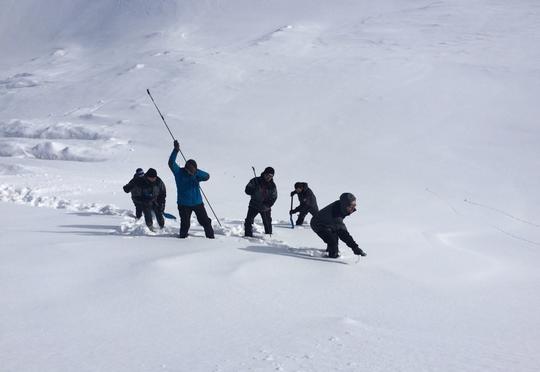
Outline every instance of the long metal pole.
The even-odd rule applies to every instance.
[[[152,101],[160,116],[173,140],[175,140],[175,138],[167,124],[165,119],[163,115],[155,102],[153,97],[150,92],[148,88],[147,90],[147,93]]]
[[[173,140],[177,141],[176,140],[169,127],[167,124],[165,119],[163,115],[157,105],[154,99],[149,90],[150,89],[147,89],[147,93],[152,101],[161,118],[167,129]],[[203,196],[210,208],[220,227],[222,227],[221,223],[212,206],[203,190],[201,186],[199,184],[199,188]],[[185,161],[187,161],[187,159],[179,147],[179,151]]]

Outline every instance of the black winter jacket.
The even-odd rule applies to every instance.
[[[307,183],[301,183],[303,191],[298,194],[297,193],[300,204],[297,208],[293,209],[292,213],[310,213],[314,216],[319,210],[316,198],[312,190],[309,188]]]
[[[337,233],[338,237],[349,247],[354,249],[359,247],[358,245],[349,233],[343,221],[348,215],[345,209],[339,200],[337,200],[324,208],[311,219],[310,225],[315,232],[321,232],[325,230],[329,231],[333,233]]]
[[[266,211],[271,209],[277,199],[277,189],[275,184],[273,180],[270,180],[270,182],[266,182],[263,176],[259,176],[261,177],[256,177],[250,180],[245,189],[245,193],[251,196],[249,207],[256,209],[260,211]]]
[[[134,177],[130,182],[123,187],[124,191],[127,193],[131,192],[133,201],[145,204],[157,204],[163,210],[165,206],[166,196],[166,187],[162,181],[158,176],[155,182],[151,182],[145,177]]]

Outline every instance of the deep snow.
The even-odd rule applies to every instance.
[[[159,1],[7,0],[0,5],[0,320],[0,363],[2,371],[138,371],[159,370],[182,371],[422,371],[536,371],[540,366],[539,228],[540,90],[540,4],[535,1],[404,1],[221,1],[163,0]],[[121,189],[137,167],[156,168],[168,187],[167,211],[176,214],[174,180],[166,164],[173,143],[145,92],[150,88],[185,153],[212,175],[203,186],[223,224],[215,241],[206,240],[194,220],[194,236],[184,242],[174,238],[178,226],[169,220],[163,233],[153,234],[131,218],[131,200]],[[346,258],[331,263],[317,257],[323,246],[308,228],[288,229],[289,194],[295,181],[308,181],[323,207],[347,190],[358,195],[359,211],[345,221],[367,256],[358,263],[346,247],[340,247]],[[254,165],[259,171],[269,164],[275,167],[279,198],[273,212],[276,233],[271,238],[248,240],[241,238],[248,197],[242,193]]]

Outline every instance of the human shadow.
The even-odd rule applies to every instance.
[[[119,214],[113,213],[109,213],[111,214],[101,212],[83,211],[80,211],[76,212],[70,212],[66,214],[82,217],[103,216],[122,216],[127,217],[136,218],[135,214],[133,212],[129,211],[126,213],[117,213]]]
[[[272,225],[273,227],[282,228],[292,229],[292,227],[290,223],[273,223]]]
[[[289,230],[293,229],[293,228],[290,223],[276,223],[272,225],[274,227],[286,229],[290,229]],[[305,230],[303,229],[310,230],[311,230],[311,228],[309,224],[297,225],[295,223],[294,228],[294,229]]]
[[[69,225],[59,225],[59,227],[66,228],[79,228],[84,229],[103,230],[111,230],[118,231],[119,229],[118,225],[109,225],[89,224],[71,224]]]
[[[347,265],[348,263],[343,261],[327,258],[320,256],[322,251],[317,249],[311,248],[293,248],[286,245],[254,245],[246,247],[238,248],[241,250],[258,253],[268,254],[292,257],[302,259],[317,261],[321,261],[338,264],[343,264]]]
[[[36,230],[41,233],[63,234],[77,235],[86,236],[121,236],[115,232],[108,231],[88,230],[76,230],[64,231],[44,230]]]
[[[87,217],[91,216],[102,215],[101,213],[95,212],[71,212],[67,214],[78,216],[81,217]]]
[[[121,226],[115,225],[84,224],[72,224],[68,225],[59,225],[60,228],[69,229],[64,231],[46,231],[51,233],[66,234],[76,234],[86,236],[110,236],[131,237],[135,237],[166,238],[176,237],[179,235],[172,232],[160,231],[154,234],[132,234],[122,231]]]

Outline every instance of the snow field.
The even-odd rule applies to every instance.
[[[385,371],[538,371],[540,338],[538,252],[540,241],[539,151],[540,11],[537,2],[387,0],[379,2],[357,1],[258,0],[158,1],[9,0],[0,6],[0,309],[0,369],[8,371]],[[177,240],[178,222],[168,221],[163,231],[151,232],[132,218],[132,201],[121,189],[137,167],[156,169],[168,188],[167,211],[175,214],[175,183],[166,163],[173,144],[145,92],[149,87],[184,152],[212,176],[203,186],[221,220],[214,240],[207,240],[194,219],[190,238]],[[308,181],[323,208],[346,190],[358,196],[359,210],[345,222],[367,256],[357,263],[347,247],[339,247],[345,258],[331,262],[318,256],[325,245],[307,228],[288,228],[289,193],[295,181]],[[273,210],[274,236],[254,239],[241,238],[248,199],[243,192],[254,165],[259,172],[267,165],[275,167],[279,198]]]

